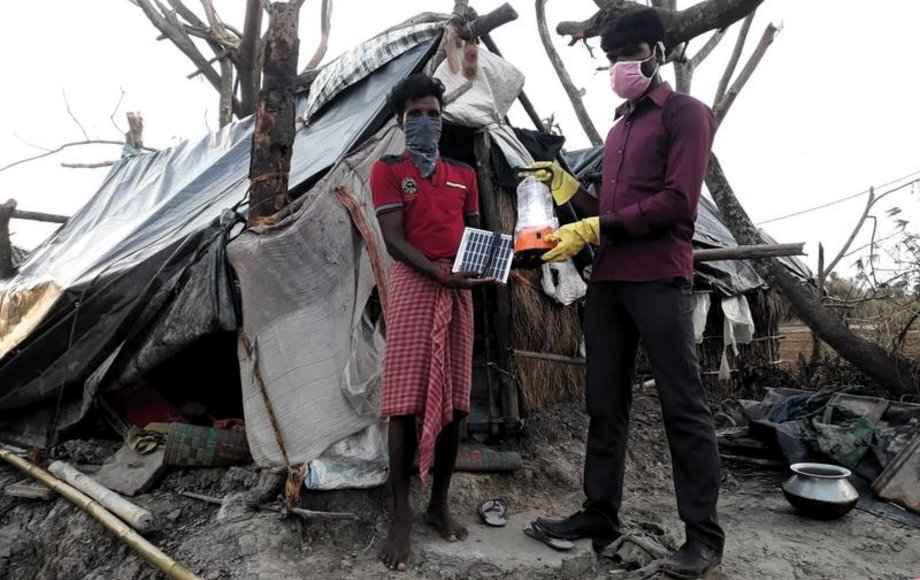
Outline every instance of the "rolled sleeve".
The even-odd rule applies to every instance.
[[[665,114],[664,122],[669,134],[667,161],[664,189],[634,204],[622,208],[615,213],[625,230],[635,237],[642,237],[679,223],[691,223],[695,221],[702,184],[707,170],[715,131],[715,123],[713,115],[709,108],[695,99],[685,98],[674,102]]]

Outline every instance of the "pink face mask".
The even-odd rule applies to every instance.
[[[655,58],[654,52],[653,55],[644,61],[626,61],[618,62],[611,66],[609,70],[611,85],[612,90],[619,96],[624,99],[633,100],[643,95],[650,85],[652,78],[644,75],[641,68],[644,63]]]

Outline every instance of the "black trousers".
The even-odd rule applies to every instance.
[[[590,419],[584,477],[585,507],[604,513],[617,523],[622,497],[629,418],[637,350],[640,337],[649,357],[658,392],[673,465],[673,476],[680,518],[685,523],[687,540],[697,540],[717,550],[724,548],[724,533],[718,522],[716,509],[720,479],[720,464],[712,417],[705,400],[692,326],[692,293],[690,284],[681,278],[653,282],[600,282],[590,284],[587,292],[584,325],[586,345],[586,407]]]

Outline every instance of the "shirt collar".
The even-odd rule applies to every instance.
[[[673,90],[667,81],[663,81],[656,86],[637,101],[635,107],[631,107],[631,102],[627,101],[620,105],[616,110],[616,119],[629,114],[631,110],[635,110],[643,101],[648,100],[659,107],[663,107],[666,100]]]

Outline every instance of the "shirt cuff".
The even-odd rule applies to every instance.
[[[375,213],[377,216],[397,210],[402,208],[404,204],[400,202],[391,203],[383,204],[375,208]]]
[[[623,227],[632,237],[642,237],[651,233],[651,229],[649,225],[642,214],[639,204],[638,203],[626,207],[614,213]]]

